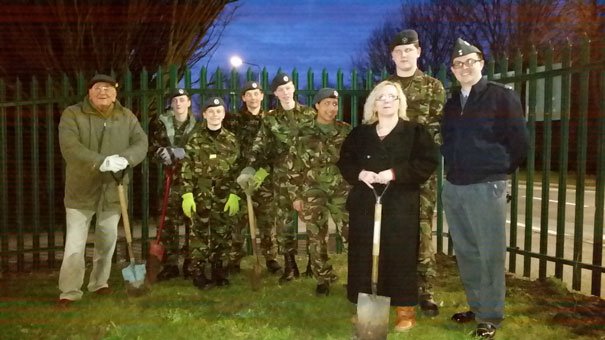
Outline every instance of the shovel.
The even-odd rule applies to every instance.
[[[374,216],[373,243],[372,251],[371,294],[362,293],[358,293],[357,310],[357,322],[356,327],[358,339],[368,340],[373,339],[386,339],[388,331],[390,308],[390,297],[382,296],[377,295],[377,290],[380,246],[382,206],[381,199],[390,184],[387,184],[380,196],[372,187],[376,200]]]
[[[122,216],[127,244],[127,248],[130,261],[129,265],[121,270],[124,279],[127,283],[127,293],[134,295],[140,295],[146,292],[146,287],[144,286],[146,269],[144,264],[135,264],[134,253],[132,247],[132,238],[126,200],[124,192],[124,188],[122,182],[124,176],[126,172],[125,168],[118,178],[112,171],[112,175],[117,183],[117,186]]]
[[[147,279],[150,283],[154,283],[157,279],[165,254],[165,247],[161,242],[162,231],[164,226],[167,207],[170,194],[170,190],[173,173],[173,167],[165,167],[165,180],[163,197],[160,217],[155,240],[150,242],[149,252],[147,260]]]
[[[253,253],[256,258],[256,260],[250,275],[250,279],[252,290],[256,291],[260,288],[261,266],[256,241],[256,222],[253,205],[252,196],[254,189],[251,180],[255,173],[254,169],[250,167],[243,168],[241,175],[238,178],[237,182],[245,192],[247,200],[247,207],[249,223],[250,237]]]

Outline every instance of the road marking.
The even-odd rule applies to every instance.
[[[548,229],[546,234],[553,236],[557,236],[557,232],[552,230]],[[532,227],[532,231],[535,233],[540,233],[541,231],[540,227]],[[517,222],[517,226],[520,227],[526,227],[526,225],[525,224],[521,222]],[[573,235],[564,232],[564,236],[569,238],[573,238]],[[594,242],[590,240],[583,240],[584,243],[594,244]],[[511,221],[507,218],[506,223],[510,226]],[[602,238],[605,242],[605,235],[604,234]]]

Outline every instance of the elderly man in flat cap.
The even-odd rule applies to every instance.
[[[224,286],[229,284],[227,267],[231,248],[232,229],[239,216],[239,197],[236,193],[239,189],[235,181],[236,161],[239,156],[239,144],[234,134],[223,127],[222,123],[225,116],[225,105],[221,97],[209,97],[202,107],[204,120],[199,128],[193,133],[185,147],[186,156],[183,161],[180,173],[182,180],[182,209],[186,216],[192,219],[193,224],[192,231],[191,250],[193,285],[200,289],[207,289],[213,286]],[[205,275],[207,265],[211,265],[211,278]]]
[[[82,287],[85,271],[85,247],[91,220],[96,215],[93,265],[88,284],[88,291],[103,294],[111,293],[108,283],[111,269],[111,262],[117,239],[117,226],[121,215],[116,182],[111,174],[123,171],[142,162],[146,155],[148,146],[147,137],[135,115],[117,100],[117,92],[118,84],[112,76],[97,74],[89,81],[88,94],[80,103],[64,109],[59,124],[59,141],[62,154],[66,164],[65,190],[66,226],[65,250],[59,278],[59,287],[61,291],[59,302],[60,306],[67,306],[83,297]],[[127,186],[132,175],[132,170],[124,174],[122,183]]]
[[[506,231],[506,191],[508,178],[525,159],[528,147],[528,134],[522,106],[518,94],[501,84],[485,80],[481,72],[484,66],[483,55],[479,49],[458,37],[453,50],[451,70],[462,87],[453,91],[444,108],[444,115],[441,123],[443,142],[441,149],[445,162],[446,179],[442,192],[442,198],[459,270],[470,310],[454,314],[451,319],[459,324],[476,320],[477,324],[475,335],[482,338],[492,338],[504,318]]]
[[[269,183],[273,190],[273,217],[276,222],[276,229],[279,248],[284,255],[284,271],[279,280],[280,283],[285,283],[301,276],[294,257],[297,251],[295,214],[292,209],[292,201],[289,195],[288,186],[302,179],[294,170],[294,146],[302,128],[313,124],[315,117],[314,110],[297,102],[294,95],[296,89],[291,77],[285,73],[279,72],[273,79],[271,83],[271,90],[278,100],[277,108],[269,111],[263,120],[261,126],[252,146],[251,152],[249,156],[249,166],[258,169],[255,175],[257,186],[261,183],[267,174],[265,167],[270,170]]]
[[[241,151],[237,164],[239,171],[245,168],[250,162],[249,158],[254,140],[260,128],[262,121],[266,114],[262,107],[264,92],[259,82],[251,80],[245,83],[241,91],[241,97],[243,104],[239,112],[225,121],[225,126],[237,136]],[[275,274],[281,270],[281,265],[276,261],[277,251],[276,242],[273,230],[274,224],[272,219],[271,206],[273,199],[273,189],[269,187],[269,183],[265,182],[252,194],[255,210],[255,215],[260,236],[262,252],[265,258],[266,266],[269,272]],[[242,218],[234,229],[233,234],[233,241],[229,268],[232,273],[240,272],[240,262],[245,255],[243,230],[247,230],[248,220],[244,214]]]
[[[185,156],[184,148],[193,132],[199,127],[197,122],[191,111],[191,100],[188,92],[182,88],[176,88],[170,94],[170,109],[163,113],[155,116],[149,122],[149,154],[153,160],[164,166],[165,176],[171,176],[171,182],[168,205],[161,237],[162,241],[167,247],[162,270],[157,276],[157,280],[162,281],[178,277],[180,273],[178,266],[180,249],[179,248],[179,230],[181,226],[186,226],[184,247],[185,253],[188,248],[190,221],[183,213],[181,206],[181,180],[179,176],[181,163]],[[183,276],[188,278],[189,274],[187,269],[190,261],[186,255],[183,267]]]
[[[400,32],[393,37],[390,44],[391,56],[396,68],[396,74],[389,76],[388,80],[395,81],[400,84],[407,100],[407,115],[410,120],[425,125],[433,136],[436,143],[440,143],[439,124],[445,99],[445,89],[440,81],[423,73],[418,67],[418,60],[421,54],[421,49],[417,32],[411,29],[407,29]],[[419,304],[424,314],[428,316],[438,316],[438,307],[433,298],[433,287],[432,282],[435,278],[436,273],[435,258],[435,251],[432,240],[433,219],[437,195],[436,175],[432,175],[430,179],[421,186],[420,199],[420,231],[418,257]]]
[[[336,163],[340,154],[340,147],[351,130],[350,124],[336,120],[339,106],[339,92],[332,88],[322,88],[315,95],[313,99],[313,106],[317,112],[314,124],[305,128],[301,133],[297,142],[295,155],[298,160],[299,172],[302,178],[295,189],[290,192],[294,209],[298,211],[300,219],[305,222],[308,238],[309,264],[307,269],[308,273],[317,279],[316,296],[328,296],[330,284],[338,277],[333,273],[328,254],[328,221],[331,216],[342,236],[343,229],[348,228],[348,216],[345,206],[346,197],[348,193],[349,187],[342,177]]]

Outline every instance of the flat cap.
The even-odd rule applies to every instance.
[[[287,74],[282,72],[279,72],[273,79],[271,83],[271,88],[272,92],[275,92],[277,88],[278,87],[292,81],[291,77]]]
[[[416,43],[419,41],[417,32],[414,30],[410,29],[406,29],[396,34],[391,41],[390,46],[390,50],[392,51],[396,46],[400,45],[404,45]]]
[[[189,97],[189,94],[185,89],[181,88],[176,88],[170,93],[170,97],[172,100],[172,98],[185,95],[185,96]]]
[[[313,99],[313,103],[312,104],[313,106],[318,103],[322,100],[328,98],[333,98],[338,99],[339,94],[335,89],[331,88],[321,88],[315,95]]]
[[[254,90],[258,89],[262,91],[262,89],[260,85],[257,81],[249,80],[251,81],[247,81],[242,88],[241,93],[243,96],[247,91],[251,90]]]
[[[96,83],[103,82],[107,83],[111,85],[116,88],[118,87],[118,84],[115,78],[111,76],[103,74],[95,74],[90,80],[88,86],[88,88],[92,88]]]
[[[202,108],[202,112],[203,112],[207,111],[205,110],[211,107],[221,106],[225,107],[225,105],[223,99],[220,97],[210,97],[205,101],[203,106]]]
[[[482,57],[482,52],[475,46],[471,45],[470,43],[466,41],[461,38],[457,38],[456,42],[455,42],[453,50],[451,59],[454,60],[453,59],[473,53],[477,53],[481,55]]]

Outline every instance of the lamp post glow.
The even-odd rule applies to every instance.
[[[258,81],[260,87],[261,79],[261,70],[260,65],[252,63],[247,62],[243,60],[242,59],[242,58],[236,55],[230,58],[230,62],[233,67],[237,68],[244,64],[252,66],[258,68]]]

